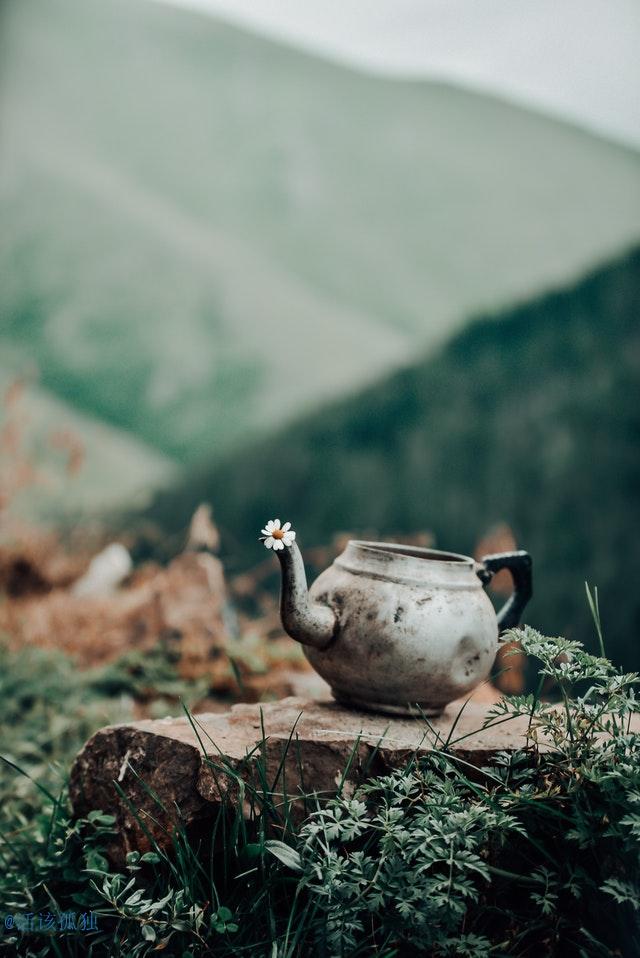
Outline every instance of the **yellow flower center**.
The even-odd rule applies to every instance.
[[[284,538],[284,532],[280,529],[276,529],[278,530],[274,530],[271,534],[274,539],[276,539],[280,540]]]

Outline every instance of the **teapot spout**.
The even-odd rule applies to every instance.
[[[280,550],[276,553],[280,562],[282,578],[281,587],[280,610],[283,627],[290,637],[304,645],[308,645],[317,649],[324,649],[331,643],[337,628],[337,618],[332,609],[327,606],[311,600],[308,593],[305,569],[301,553],[294,540],[291,545]]]

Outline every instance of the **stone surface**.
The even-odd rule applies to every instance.
[[[293,803],[292,812],[302,815],[307,807],[302,796],[317,793],[324,798],[334,794],[344,774],[348,789],[368,777],[400,766],[414,753],[422,753],[441,746],[451,734],[452,751],[464,761],[476,766],[488,764],[496,752],[521,748],[525,743],[526,719],[515,719],[481,732],[489,705],[470,702],[460,714],[460,704],[453,704],[436,719],[395,718],[345,709],[332,701],[320,701],[293,697],[261,705],[237,704],[230,712],[195,716],[196,731],[187,718],[152,720],[103,728],[91,738],[75,760],[70,787],[75,814],[84,815],[96,808],[116,814],[120,836],[109,852],[113,860],[120,863],[128,850],[149,850],[151,836],[163,846],[170,842],[172,829],[179,823],[192,829],[216,816],[223,796],[239,802],[240,782],[256,782],[258,757],[262,762],[273,800]]]

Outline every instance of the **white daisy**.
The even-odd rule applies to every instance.
[[[291,522],[285,522],[282,527],[279,519],[268,521],[265,527],[261,530],[265,547],[275,551],[284,549],[285,546],[290,547],[295,540],[296,534],[291,528]]]

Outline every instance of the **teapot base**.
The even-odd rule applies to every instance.
[[[405,705],[397,705],[376,702],[360,698],[332,689],[332,696],[339,704],[355,709],[378,713],[415,718],[419,718],[423,716],[434,717],[441,715],[447,705],[434,706],[427,703],[412,703]]]

